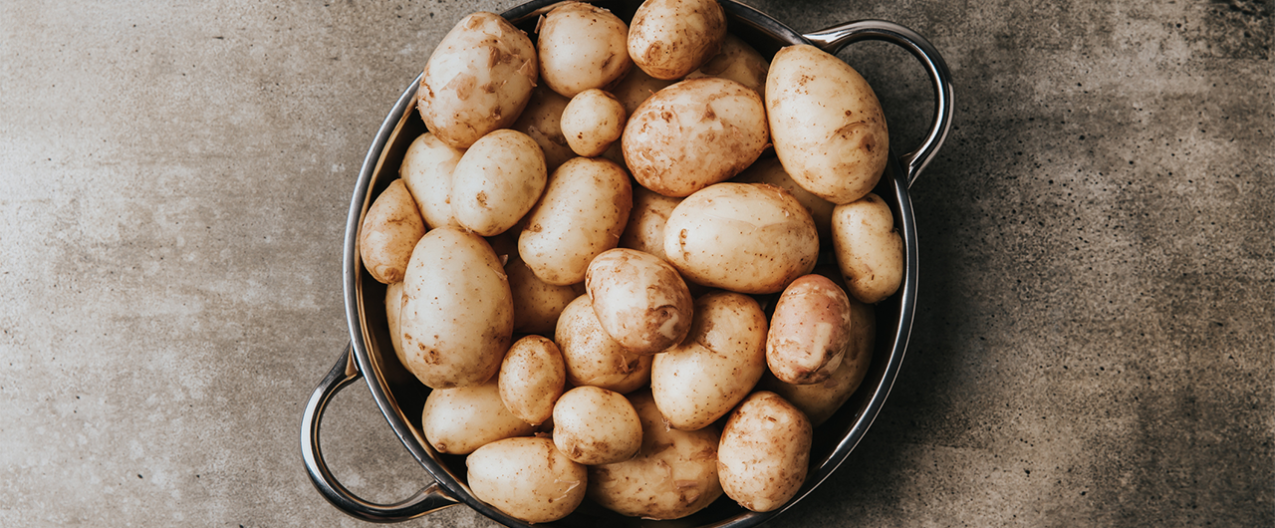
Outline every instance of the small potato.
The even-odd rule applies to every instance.
[[[624,105],[626,116],[631,116],[642,103],[660,90],[672,84],[675,81],[670,80],[654,79],[639,68],[633,68],[610,92]]]
[[[591,262],[586,273],[585,286],[600,324],[607,333],[630,353],[643,354],[655,354],[681,342],[691,327],[693,300],[688,288],[676,269],[658,257],[631,249],[616,248],[602,253]]]
[[[391,343],[397,357],[401,364],[406,364],[406,358],[402,346],[402,339],[399,318],[402,302],[403,282],[396,282],[387,287],[385,302],[385,308]]]
[[[450,202],[453,172],[465,151],[453,148],[427,132],[417,137],[410,145],[400,166],[399,174],[418,205],[422,217],[428,229],[448,226],[460,226],[455,220]]]
[[[582,283],[564,286],[548,284],[538,278],[519,256],[515,254],[510,256],[509,260],[505,267],[513,298],[514,312],[514,332],[551,335],[559,317],[565,307],[585,291]]]
[[[575,388],[562,395],[553,409],[553,440],[558,449],[576,462],[588,465],[608,464],[627,460],[636,455],[642,444],[642,425],[638,415],[626,398],[619,393],[596,387],[584,386]]]
[[[558,321],[554,337],[563,356],[569,383],[574,386],[594,386],[625,394],[647,384],[650,380],[652,356],[628,353],[621,345],[610,338],[600,325],[588,296],[583,294],[564,309]]]
[[[863,303],[874,304],[892,295],[901,284],[904,268],[903,241],[893,226],[893,218],[888,205],[878,196],[872,193],[853,203],[837,206],[833,216],[833,233],[834,253],[840,269],[846,281],[848,292]]]
[[[624,231],[619,241],[619,247],[633,249],[651,254],[662,259],[667,259],[664,250],[664,228],[669,216],[682,199],[666,197],[638,185],[633,190],[633,207]]]
[[[574,96],[562,114],[561,130],[572,150],[580,156],[591,157],[599,156],[621,137],[627,115],[622,104],[612,94],[596,89],[589,89]]]
[[[509,437],[529,435],[534,431],[534,426],[520,419],[510,412],[502,402],[497,380],[475,386],[433,390],[428,394],[422,413],[422,431],[430,445],[439,453],[456,454],[467,454],[490,442]]]
[[[564,162],[576,156],[568,144],[560,126],[563,111],[570,100],[540,84],[533,90],[530,101],[518,119],[510,128],[528,134],[541,148],[545,158],[547,172],[553,172]]]
[[[401,179],[396,179],[376,198],[364,217],[359,238],[359,252],[364,266],[375,280],[387,284],[402,281],[414,247],[427,230],[415,202]]]
[[[811,423],[801,411],[773,392],[761,391],[751,395],[734,411],[724,427],[718,453],[718,473],[724,492],[742,506],[752,511],[763,512],[776,510],[796,495],[804,481],[807,473],[813,430]]]
[[[520,339],[513,344],[503,360],[497,379],[500,397],[506,408],[520,420],[538,426],[552,416],[554,406],[564,390],[566,376],[564,363],[559,349],[553,341],[539,335],[529,335]]]
[[[766,370],[765,347],[767,320],[760,306],[752,297],[736,293],[719,291],[706,294],[695,301],[694,320],[689,335],[681,344],[655,356],[651,374],[651,390],[657,405],[671,427],[682,430],[695,430],[707,426],[726,414],[751,391]]]
[[[809,211],[819,234],[821,241],[831,242],[831,221],[834,204],[811,193],[800,186],[787,174],[778,158],[767,158],[758,161],[735,177],[732,181],[743,183],[765,183],[779,187],[787,191]]]
[[[770,63],[752,47],[735,36],[728,33],[725,38],[720,52],[699,68],[686,76],[687,80],[702,77],[717,77],[733,80],[757,92],[763,98],[765,94],[765,82]]]
[[[485,135],[466,151],[454,170],[451,202],[456,220],[462,226],[484,236],[492,236],[503,232],[513,226],[528,212],[538,199],[546,184],[547,174],[543,153],[535,141],[524,133],[509,129],[500,129]]]
[[[549,11],[540,22],[537,49],[540,62],[542,80],[554,91],[569,98],[589,89],[603,89],[617,82],[630,70],[633,64],[627,50],[628,25],[608,10],[579,2],[561,2]]]
[[[529,213],[527,222],[520,235],[518,247],[521,257],[539,278],[548,284],[569,285],[583,281],[588,264],[597,255],[616,246],[632,206],[632,191],[628,176],[624,169],[610,161],[594,158],[575,158],[565,163],[552,175],[540,200]]]
[[[783,382],[803,385],[823,382],[828,379],[841,363],[846,350],[853,342],[853,321],[849,298],[842,288],[829,279],[816,273],[799,278],[787,287],[777,301],[768,332],[766,346],[767,363],[771,372]]]
[[[584,466],[572,461],[559,451],[549,438],[523,437],[503,439],[481,447],[466,459],[468,485],[476,497],[512,517],[530,523],[545,523],[564,518],[577,508],[584,499],[587,486],[587,471]]]
[[[628,52],[635,64],[652,77],[660,79],[677,79],[686,76],[718,53],[727,33],[727,26],[724,10],[716,0],[645,0],[637,10],[632,20],[627,42]]]

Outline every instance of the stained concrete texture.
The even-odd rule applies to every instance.
[[[1272,384],[1275,320],[1275,72],[1271,2],[1028,2],[1020,0],[937,2],[748,2],[803,32],[862,17],[894,20],[929,37],[951,66],[956,88],[955,125],[942,152],[913,188],[922,263],[914,337],[893,394],[866,439],[835,474],[775,526],[1275,526]],[[509,8],[513,2],[376,1],[224,2],[4,2],[0,10],[0,411],[0,526],[361,526],[323,501],[303,473],[297,436],[304,401],[348,341],[341,291],[342,230],[356,173],[380,121],[452,23],[471,10]],[[338,394],[325,421],[324,443],[336,475],[359,494],[384,502],[406,497],[428,480],[382,419],[364,385]],[[897,152],[920,140],[934,106],[922,70],[904,51],[866,42],[840,54],[872,81],[885,107]],[[464,527],[494,524],[462,506],[407,524]]]

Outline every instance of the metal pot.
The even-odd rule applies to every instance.
[[[335,506],[353,517],[375,522],[402,522],[460,502],[509,527],[529,526],[476,499],[466,485],[464,457],[438,454],[425,440],[420,427],[421,410],[429,390],[404,369],[392,350],[383,305],[385,287],[363,270],[356,251],[357,235],[371,200],[397,176],[397,168],[410,142],[425,129],[414,109],[419,76],[399,97],[374,139],[356,182],[347,223],[343,259],[345,306],[351,341],[308,400],[301,427],[301,445],[304,464],[317,490]],[[780,509],[764,513],[748,512],[725,496],[698,513],[682,519],[662,521],[624,517],[586,500],[576,512],[547,526],[567,527],[592,526],[681,528],[697,526],[742,528],[759,525],[794,505],[828,477],[842,463],[866,433],[888,395],[905,354],[916,304],[918,258],[915,224],[908,188],[941,147],[950,126],[952,107],[951,77],[941,56],[923,37],[900,25],[874,20],[852,22],[804,35],[750,7],[728,0],[720,0],[727,13],[730,31],[768,57],[786,45],[813,44],[833,54],[852,41],[879,40],[902,46],[922,63],[932,83],[936,99],[934,121],[919,149],[893,157],[875,192],[889,203],[905,245],[906,270],[899,292],[876,306],[878,324],[876,345],[869,373],[857,391],[832,418],[815,431],[807,479],[797,495]],[[364,376],[371,393],[392,429],[433,480],[415,495],[395,504],[374,504],[356,497],[338,482],[326,466],[319,445],[319,429],[325,406],[338,391]],[[531,35],[537,18],[551,7],[557,0],[534,0],[502,14]],[[595,1],[628,21],[641,0]]]

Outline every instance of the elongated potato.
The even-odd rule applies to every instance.
[[[534,431],[534,426],[518,418],[505,407],[500,396],[497,379],[480,385],[434,390],[428,396],[422,411],[422,431],[430,445],[440,453],[457,454],[468,454],[488,443],[504,438],[529,435]]]
[[[529,213],[526,225],[521,232],[518,245],[519,254],[536,276],[548,284],[569,285],[583,281],[588,264],[597,255],[616,246],[632,206],[632,191],[628,176],[624,169],[610,161],[594,158],[575,158],[565,163],[552,175],[540,200]]]
[[[542,151],[535,141],[524,133],[509,129],[500,129],[485,135],[466,151],[454,170],[451,202],[456,220],[460,225],[482,236],[492,236],[503,232],[513,226],[528,212],[538,199],[546,184],[547,179],[546,164]]]
[[[386,291],[385,304],[386,317],[392,346],[401,364],[406,364],[406,358],[402,346],[402,342],[401,331],[399,323],[399,315],[401,310],[402,300],[403,282],[396,282],[388,286]]]
[[[853,342],[853,321],[849,297],[840,287],[828,278],[815,274],[800,277],[787,287],[776,303],[766,340],[766,356],[769,369],[781,381],[797,384],[811,384],[826,381],[842,362],[846,350]]]
[[[740,183],[765,183],[779,187],[787,191],[809,211],[817,229],[821,242],[831,243],[831,221],[834,204],[809,192],[795,182],[787,173],[778,158],[765,158],[758,161],[731,180]]]
[[[635,64],[652,77],[659,79],[678,79],[697,69],[719,51],[727,31],[725,12],[717,0],[645,0],[633,16],[627,39],[628,52]]]
[[[632,249],[616,248],[602,253],[591,262],[586,273],[585,286],[600,324],[607,333],[630,353],[655,354],[681,342],[691,327],[693,299],[687,286],[675,268],[658,257]]]
[[[587,487],[587,471],[584,466],[572,461],[559,451],[549,438],[522,437],[504,439],[482,446],[466,459],[468,484],[475,496],[510,516],[529,523],[546,523],[566,517],[583,501]]]
[[[622,394],[630,392],[649,383],[651,374],[652,356],[629,353],[603,330],[592,307],[592,303],[587,295],[582,295],[564,309],[558,321],[555,333],[555,340],[562,354],[566,368],[568,382],[573,386],[594,386],[614,391]]]
[[[813,434],[813,428],[808,418],[797,408],[773,392],[760,391],[749,395],[731,415],[724,428],[718,452],[718,473],[724,492],[742,506],[753,511],[763,512],[777,509],[795,496],[806,477]]]
[[[720,52],[696,70],[687,75],[686,80],[702,77],[718,77],[733,80],[757,92],[761,98],[765,96],[765,83],[770,63],[752,47],[735,36],[728,33],[725,38]]]
[[[833,233],[834,253],[840,269],[846,281],[848,292],[863,303],[874,304],[892,295],[901,284],[904,268],[903,242],[900,235],[894,228],[892,215],[888,205],[879,197],[872,193],[853,203],[837,206],[833,216]]]
[[[513,343],[503,360],[497,378],[500,398],[508,410],[521,420],[538,426],[551,417],[555,404],[564,391],[566,377],[565,366],[559,348],[553,341],[539,335],[528,335]]]
[[[619,241],[619,247],[633,249],[651,254],[662,259],[666,259],[664,248],[664,227],[673,210],[683,199],[666,197],[638,185],[633,190],[633,207],[628,221]]]
[[[416,202],[427,228],[432,229],[445,226],[460,226],[455,220],[450,202],[453,172],[464,152],[447,145],[432,134],[427,132],[417,137],[410,145],[401,163],[399,173]]]
[[[558,449],[575,461],[586,465],[609,464],[629,459],[636,455],[642,444],[642,425],[638,415],[630,403],[622,394],[597,387],[585,386],[574,388],[562,395],[553,409],[553,440]]]
[[[359,252],[364,266],[375,280],[387,284],[402,281],[414,247],[427,230],[414,200],[401,179],[396,179],[377,197],[366,213],[359,236]]]
[[[633,65],[627,50],[628,26],[608,10],[579,2],[560,2],[544,16],[539,25],[537,49],[541,68],[541,78],[552,90],[567,97],[573,97],[586,90],[607,88],[621,79]]]

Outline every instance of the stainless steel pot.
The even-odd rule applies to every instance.
[[[305,466],[317,490],[339,510],[373,523],[402,521],[462,503],[507,526],[529,527],[476,499],[467,487],[464,457],[436,453],[423,437],[420,425],[421,409],[429,391],[399,364],[391,346],[383,305],[385,287],[363,270],[356,249],[359,226],[373,198],[397,176],[397,168],[410,142],[425,129],[414,109],[419,76],[400,96],[375,137],[356,182],[347,223],[343,259],[345,306],[351,341],[308,400],[301,427],[301,448]],[[573,514],[547,526],[568,527],[724,527],[741,528],[759,525],[794,505],[828,477],[842,463],[866,433],[886,399],[905,355],[916,305],[918,257],[915,224],[908,189],[941,147],[950,126],[953,98],[949,72],[941,56],[924,38],[907,28],[888,22],[872,20],[845,23],[804,36],[751,7],[728,0],[720,0],[728,16],[730,31],[768,57],[786,45],[813,44],[833,54],[852,41],[879,40],[902,46],[922,63],[932,83],[936,100],[933,122],[919,149],[894,157],[875,192],[889,203],[905,245],[906,270],[899,292],[877,306],[877,343],[869,373],[858,390],[829,421],[816,430],[807,480],[796,496],[780,509],[764,513],[747,512],[725,496],[702,511],[683,519],[662,521],[624,517],[587,501]],[[326,466],[319,445],[320,422],[326,405],[336,393],[363,376],[368,388],[392,429],[433,480],[413,496],[395,504],[374,504],[356,497],[338,482]],[[558,0],[534,0],[502,14],[532,36],[535,20]],[[641,0],[594,1],[628,21]]]

